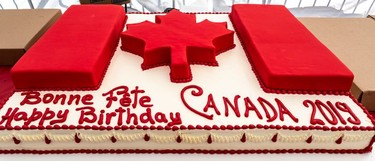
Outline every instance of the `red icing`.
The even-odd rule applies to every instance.
[[[312,135],[306,140],[306,143],[310,144],[311,143],[313,138]]]
[[[213,142],[211,134],[210,134],[207,139],[207,143],[210,144]]]
[[[244,143],[246,142],[247,138],[246,139],[246,134],[244,133],[241,138],[240,141]]]
[[[228,98],[224,97],[223,98],[224,103],[225,107],[225,116],[229,116],[229,106],[238,118],[239,116],[240,118],[240,113],[238,105],[238,99],[241,97],[238,95],[237,94],[234,98],[234,104],[232,104],[230,100]]]
[[[42,103],[49,103],[53,101],[53,94],[49,93],[46,93],[44,96],[42,101],[44,102]]]
[[[150,137],[147,133],[146,135],[145,133],[144,138],[145,141],[149,141],[150,139]]]
[[[182,141],[182,139],[180,135],[178,135],[177,139],[176,137],[176,142],[179,143],[183,142]]]
[[[331,108],[335,115],[338,117],[339,121],[345,125],[346,125],[346,121],[345,120],[337,109],[332,103],[333,102],[327,101],[327,105]],[[338,101],[336,104],[339,103]]]
[[[213,94],[209,94],[207,98],[207,102],[204,108],[203,109],[204,112],[206,112],[210,109],[213,109],[217,115],[220,115],[221,114],[217,107],[212,95]],[[226,111],[226,117],[228,113]],[[199,88],[201,88],[200,86]]]
[[[118,86],[105,93],[102,94],[102,96],[105,96],[107,101],[106,108],[110,108],[114,102],[118,101],[120,105],[124,107],[128,107],[130,106],[134,108],[138,108],[138,103],[141,107],[145,107],[145,108],[154,106],[151,103],[151,99],[149,96],[145,95],[145,91],[141,89],[137,86],[132,90],[129,91],[129,87],[125,86]]]
[[[259,119],[263,119],[262,115],[260,113],[256,107],[252,102],[250,99],[250,97],[249,99],[248,97],[244,99],[246,109],[245,112],[244,116],[247,117],[249,116],[249,112],[252,111],[254,111]]]
[[[338,123],[337,119],[333,112],[332,111],[326,104],[322,103],[322,101],[318,100],[316,100],[315,103],[316,106],[322,114],[324,116],[325,120],[327,120],[330,124],[335,125]],[[328,113],[328,114],[325,113],[323,109],[324,109],[329,112]],[[328,115],[329,113],[329,117]]]
[[[83,124],[84,122],[93,123],[95,122],[97,118],[95,114],[95,108],[91,107],[82,107],[80,108],[76,108],[76,111],[81,111],[80,117],[78,122],[79,124]],[[87,117],[87,115],[91,116],[92,117]]]
[[[76,143],[80,143],[81,141],[81,140],[78,135],[80,134],[76,133],[75,132],[75,137],[74,138]]]
[[[155,121],[151,118],[153,117],[151,117],[147,114],[148,113],[152,113],[150,111],[152,110],[149,108],[147,108],[146,111],[147,113],[143,113],[143,115],[142,113],[139,117],[141,122],[144,123],[148,123],[148,122],[152,124],[155,124]]]
[[[341,136],[335,141],[337,144],[341,144],[343,139],[343,136]]]
[[[13,138],[12,138],[14,142],[14,144],[20,144],[22,142],[20,140],[13,136]]]
[[[139,90],[139,87],[137,86],[136,85],[135,89],[130,92],[130,93],[134,95],[134,100],[135,100],[133,104],[132,105],[133,108],[136,108],[137,106],[138,95],[139,93],[143,93],[146,91],[142,90]],[[143,104],[144,104],[143,100],[142,103]],[[149,96],[148,98],[150,98]]]
[[[51,142],[51,141],[45,134],[45,142],[46,144],[50,144]]]
[[[298,118],[295,117],[286,107],[279,99],[275,98],[275,100],[277,103],[279,109],[279,113],[281,114],[279,114],[281,122],[282,121],[284,121],[284,114],[287,114],[294,122],[298,123]]]
[[[248,96],[243,98],[239,95],[235,95],[232,102],[228,97],[222,97],[222,103],[223,103],[221,107],[224,106],[224,113],[226,117],[233,114],[237,117],[249,117],[249,112],[254,111],[260,120],[263,118],[261,114],[257,108],[252,102]],[[196,89],[192,91],[192,96],[203,96],[203,90],[201,87],[194,85],[189,85],[182,89],[181,94],[181,99],[186,107],[187,108],[194,113],[202,117],[209,119],[213,119],[214,115],[221,115],[220,108],[216,105],[213,94],[208,94],[207,98],[207,102],[201,111],[196,107],[191,107],[186,101],[187,94],[185,94],[188,89]],[[266,116],[268,122],[272,122],[279,118],[282,121],[284,121],[284,116],[286,115],[290,117],[293,121],[298,123],[298,118],[295,117],[284,104],[280,99],[276,98],[273,100],[277,103],[277,108],[270,102],[262,97],[258,97],[257,101],[261,105],[264,112]],[[245,108],[244,112],[241,108]],[[234,112],[228,112],[232,110]],[[197,92],[194,91],[197,90]]]
[[[324,125],[324,122],[320,119],[316,119],[315,117],[316,111],[316,107],[314,103],[315,102],[313,102],[310,100],[305,100],[303,103],[305,107],[309,107],[309,104],[312,108],[312,110],[310,119],[310,123],[313,125],[320,124],[320,125]]]
[[[323,45],[283,6],[247,5],[234,5],[231,12],[230,17],[241,40],[244,49],[252,61],[252,65],[254,66],[261,81],[266,88],[273,89],[265,92],[271,92],[282,93],[286,90],[291,90],[293,94],[300,90],[319,91],[348,91],[352,85],[353,75],[347,67],[343,64]]]
[[[143,57],[142,69],[147,69],[163,65],[170,65],[170,77],[172,82],[188,82],[192,80],[192,76],[190,68],[190,64],[200,64],[212,66],[217,66],[218,64],[215,58],[219,53],[230,49],[234,47],[233,38],[234,32],[227,29],[226,23],[214,23],[207,20],[199,23],[196,23],[195,15],[184,14],[177,10],[173,10],[165,16],[155,16],[155,22],[157,23],[144,22],[136,24],[131,24],[127,25],[127,31],[123,32],[121,36],[122,44],[122,49],[140,56]]]
[[[277,133],[272,137],[271,141],[272,139],[272,142],[277,142],[278,137],[278,133]]]
[[[15,65],[12,69],[11,73],[14,84],[17,89],[82,89],[90,89],[98,87],[103,77],[110,60],[118,44],[119,36],[126,21],[126,16],[121,6],[109,5],[72,5],[61,17],[26,53]]]
[[[359,125],[361,123],[359,119],[354,113],[348,105],[344,103],[336,102],[336,108],[337,108],[342,111],[347,112],[353,117],[348,118],[348,122],[352,123],[353,124]]]
[[[305,100],[303,103],[305,107],[307,107],[311,106],[312,110],[310,122],[313,125],[317,124],[324,125],[325,125],[324,121],[318,118],[316,118],[316,112],[320,113],[327,122],[332,125],[337,125],[339,121],[346,126],[347,122],[346,121],[341,114],[343,112],[349,113],[351,117],[347,117],[347,121],[358,126],[361,122],[358,117],[354,114],[350,107],[345,103],[340,102],[336,102],[335,105],[332,102],[328,101],[325,103],[319,100],[317,100],[314,102],[310,100]],[[331,130],[337,130],[336,127],[332,127]],[[327,129],[328,131],[328,127],[324,129]],[[373,120],[370,118],[369,116],[370,120]]]
[[[20,105],[33,105],[42,103],[44,104],[48,104],[52,103],[55,104],[66,105],[64,104],[70,105],[74,104],[77,105],[81,103],[85,105],[92,105],[93,103],[93,97],[91,94],[87,94],[82,96],[78,94],[73,95],[73,94],[68,95],[64,94],[55,94],[48,93],[41,95],[40,92],[36,91],[25,91],[21,92],[21,96],[23,96],[23,99],[20,103]]]
[[[213,118],[213,115],[208,115],[202,112],[198,111],[192,107],[186,102],[185,97],[184,95],[187,90],[190,89],[196,89],[191,91],[191,95],[196,96],[201,96],[203,93],[203,89],[200,87],[196,85],[191,85],[184,87],[181,91],[180,96],[182,101],[185,106],[186,107],[191,111],[201,116],[210,120],[214,119]],[[198,91],[195,91],[196,90]]]
[[[117,138],[116,140],[115,136],[112,136],[110,139],[112,143],[113,143],[117,142]]]
[[[170,116],[171,122],[168,123],[167,126],[172,126],[182,124],[181,116],[179,112],[176,112],[174,117],[172,112],[171,114],[170,112]]]
[[[259,97],[258,100],[259,104],[260,103],[266,114],[267,119],[268,118],[267,122],[272,122],[277,118],[277,114],[276,110],[272,104],[268,101],[265,99],[261,97]],[[272,111],[273,115],[271,116],[267,109],[268,106]]]
[[[53,120],[50,121],[50,125],[53,125],[59,123],[64,123],[66,120],[68,116],[69,110],[65,110],[63,111],[59,110],[56,115],[56,117],[59,119]]]

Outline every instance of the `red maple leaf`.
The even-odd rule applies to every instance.
[[[233,38],[234,32],[227,29],[227,25],[226,22],[220,23],[216,23],[205,20],[199,23],[196,23],[196,19],[194,14],[185,14],[177,10],[173,10],[164,16],[159,15],[155,16],[155,23],[147,21],[135,24],[127,24],[127,30],[121,34],[122,46],[121,45],[122,50],[127,51],[140,56],[143,57],[143,62],[140,67],[144,70],[164,65],[169,65],[171,70],[170,77],[172,82],[188,82],[192,80],[192,76],[190,68],[190,64],[198,64],[212,66],[219,66],[215,58],[220,53],[226,51],[234,47]]]

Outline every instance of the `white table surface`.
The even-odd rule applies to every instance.
[[[323,161],[327,160],[334,161],[375,161],[375,149],[371,153],[361,154],[299,154],[295,153],[285,154],[237,154],[233,155],[229,154],[164,154],[44,154],[40,155],[36,154],[0,154],[0,161],[71,161],[75,160],[84,161],[150,161],[226,161],[230,160],[235,161],[265,161],[269,160],[286,161]]]

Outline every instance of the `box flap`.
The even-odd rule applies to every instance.
[[[362,99],[366,98],[367,102],[361,102],[370,110],[375,111],[375,94],[367,95],[368,94],[375,91],[375,68],[375,48],[374,44],[375,40],[375,21],[369,18],[300,18],[300,21],[322,42],[351,69],[355,76],[354,81],[355,86],[352,87],[352,92],[357,98],[361,97],[360,93],[362,92]]]
[[[0,58],[1,60],[0,65],[13,65],[18,58],[23,54],[25,50],[29,49],[40,37],[44,33],[61,15],[61,11],[57,9],[36,9],[34,10],[26,9],[24,10],[0,10],[0,21],[2,25],[0,25],[0,37],[3,37],[0,40],[0,52],[1,50]],[[10,54],[17,54],[15,55],[8,55]]]
[[[364,91],[362,95],[361,102],[366,107],[370,110],[375,111],[375,91],[373,90],[371,91]],[[372,109],[369,109],[370,108]]]

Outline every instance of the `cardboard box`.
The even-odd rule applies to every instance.
[[[0,65],[11,65],[15,64],[22,55],[35,43],[62,14],[60,10],[56,9],[36,9],[34,10],[29,9],[25,10],[0,10]]]
[[[80,3],[83,4],[125,4],[130,2],[130,0],[80,0]]]
[[[351,69],[355,76],[351,91],[354,96],[370,111],[375,111],[375,29],[375,21],[370,18],[300,18],[300,21],[323,43],[345,64]]]

